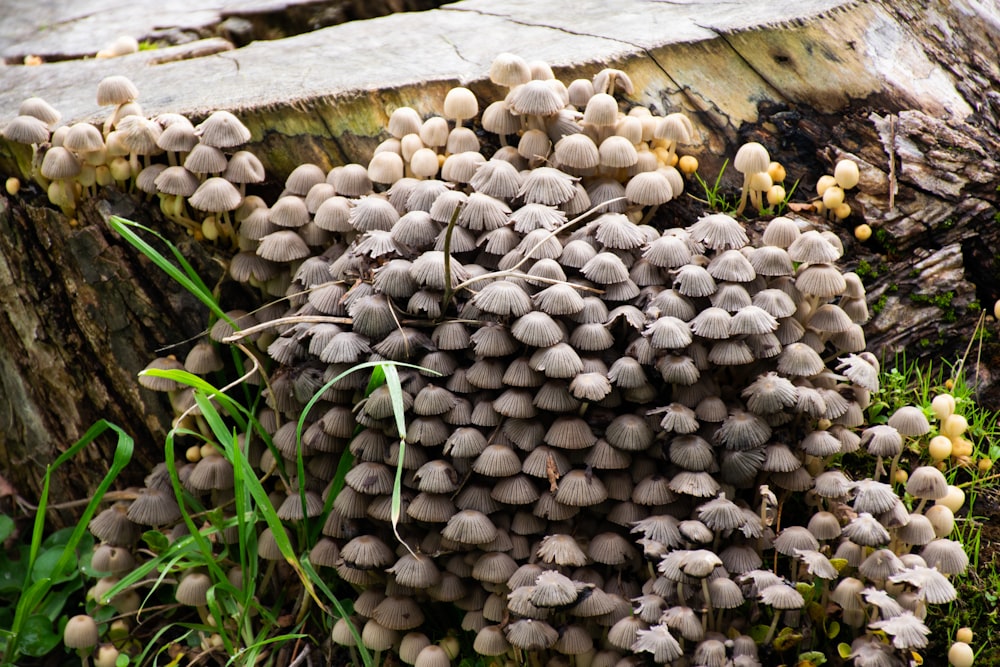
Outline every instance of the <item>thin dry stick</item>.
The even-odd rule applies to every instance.
[[[895,116],[890,113],[889,122],[890,130],[889,153],[889,175],[888,192],[889,200],[888,205],[891,212],[894,208],[894,204],[896,189],[896,175],[895,152],[895,135],[896,131],[895,124]]]

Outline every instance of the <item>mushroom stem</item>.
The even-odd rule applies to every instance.
[[[641,220],[639,224],[642,225],[647,225],[651,221],[658,209],[660,205],[657,204],[650,207],[650,208],[646,213]]]
[[[895,484],[896,472],[897,474],[899,460],[901,456],[902,450],[895,455],[892,460],[890,467],[888,482],[891,486]],[[876,481],[877,481],[878,477],[875,477]]]
[[[751,176],[751,173],[745,173],[743,183],[741,190],[741,197],[740,202],[735,212],[736,216],[742,214],[746,206]]]
[[[779,619],[781,614],[781,610],[774,609],[774,616],[770,625],[768,632],[763,641],[763,645],[769,645],[773,638],[776,631]]]
[[[712,607],[710,594],[707,577],[702,577],[702,593],[704,600],[704,605],[705,607],[702,614],[703,629],[707,630],[707,621],[712,615]]]

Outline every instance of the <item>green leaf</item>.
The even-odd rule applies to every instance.
[[[852,651],[851,645],[843,642],[840,642],[837,646],[838,655],[843,659],[848,659]]]
[[[826,625],[825,630],[828,638],[833,639],[839,635],[841,628],[840,624],[834,620],[830,620]]]
[[[822,652],[816,651],[810,651],[799,654],[798,658],[800,662],[807,661],[816,666],[825,664],[827,661],[826,657]]]
[[[142,534],[142,539],[150,550],[157,554],[160,554],[168,548],[169,542],[166,536],[161,531],[153,530],[149,530]]]
[[[32,571],[32,580],[37,581],[44,578],[51,579],[52,586],[69,580],[78,575],[76,557],[74,552],[72,561],[65,561],[63,557],[65,549],[48,549],[41,553],[35,562],[35,566]]]
[[[61,617],[66,604],[71,597],[83,588],[83,583],[82,578],[77,577],[73,583],[59,588],[49,592],[38,609],[38,613],[45,616],[54,622]]]
[[[19,647],[22,653],[34,657],[42,657],[56,648],[61,642],[61,638],[53,630],[52,622],[45,616],[38,613],[27,618],[23,625],[19,634]]]
[[[21,558],[17,560],[10,560],[4,554],[0,554],[0,595],[4,595],[10,593],[19,593],[23,588],[26,576],[27,547],[21,549]]]
[[[0,514],[0,542],[5,541],[13,532],[15,525],[13,519],[5,514]]]

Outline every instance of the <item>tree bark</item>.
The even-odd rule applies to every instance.
[[[35,503],[47,466],[100,418],[118,424],[136,439],[134,464],[129,467],[121,485],[136,484],[162,457],[162,443],[173,414],[165,396],[140,387],[135,376],[156,356],[172,352],[170,347],[198,335],[206,326],[208,310],[109,229],[104,222],[102,208],[150,224],[142,203],[133,197],[108,190],[109,201],[89,200],[80,210],[76,227],[55,209],[0,199],[0,329],[0,472],[29,503]],[[84,450],[78,459],[54,472],[50,496],[55,503],[89,497],[109,468],[114,443],[107,437]],[[218,282],[222,268],[198,245],[161,226],[165,234],[174,237],[209,285]]]

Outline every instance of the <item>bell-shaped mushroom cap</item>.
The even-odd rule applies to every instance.
[[[154,391],[176,391],[182,388],[182,385],[175,380],[165,377],[149,374],[142,372],[138,377],[140,385]],[[144,371],[152,370],[159,371],[171,371],[184,370],[183,365],[174,356],[156,358],[145,367]]]
[[[627,649],[639,653],[646,652],[652,654],[654,662],[660,664],[672,662],[684,654],[677,640],[671,635],[667,625],[655,625],[648,629],[637,629],[635,639]]]
[[[892,550],[883,548],[872,551],[864,560],[859,567],[859,572],[870,580],[885,580],[890,576],[896,574],[904,569],[904,565]]]
[[[855,386],[874,392],[879,391],[879,370],[877,365],[873,365],[863,356],[854,354],[850,354],[846,357],[842,358],[838,358],[839,363],[836,369],[843,373]]]
[[[539,651],[552,647],[558,639],[558,632],[544,621],[532,619],[522,619],[512,623],[505,628],[506,636],[511,645],[527,651]]]
[[[291,230],[280,230],[267,235],[262,238],[256,252],[260,256],[268,260],[281,263],[286,263],[307,257],[311,254],[304,240],[295,232]]]
[[[475,174],[469,183],[477,192],[501,199],[510,199],[516,196],[523,180],[520,173],[511,163],[496,159],[492,159],[478,166]]]
[[[63,146],[68,149],[80,153],[86,153],[101,150],[104,146],[104,141],[103,137],[98,129],[89,123],[83,122],[79,122],[70,126],[68,131],[63,139]]]
[[[473,644],[473,648],[479,655],[490,656],[499,656],[504,654],[512,647],[505,637],[503,629],[500,625],[489,625],[480,629],[477,634]]]
[[[162,169],[153,180],[156,191],[166,194],[189,197],[196,192],[200,184],[198,178],[183,166],[173,166]]]
[[[629,202],[643,206],[654,206],[669,202],[676,195],[667,177],[658,171],[640,172],[632,177],[626,185],[625,195]]]
[[[400,632],[386,628],[373,619],[369,619],[365,624],[361,634],[362,641],[366,648],[373,651],[383,651],[391,649],[398,641]]]
[[[564,106],[563,102],[553,88],[544,81],[533,79],[511,89],[505,99],[508,106],[512,112],[519,115],[550,116],[559,112]]]
[[[734,218],[725,214],[710,214],[703,217],[686,229],[693,239],[714,250],[740,249],[747,244],[748,238],[742,225]]]
[[[187,119],[181,116],[185,120],[173,122],[164,126],[163,132],[156,138],[156,145],[165,151],[180,152],[189,152],[197,145],[198,139],[193,126]],[[162,115],[156,119],[163,126]]]
[[[327,183],[333,178],[333,184],[338,194],[348,197],[359,197],[372,191],[372,184],[367,172],[367,168],[360,164],[350,163],[342,167],[336,168],[327,175]]]
[[[707,271],[718,281],[742,282],[752,282],[756,276],[756,272],[747,258],[738,250],[729,249],[718,254],[708,263]]]
[[[72,649],[89,649],[95,647],[98,643],[100,639],[97,623],[93,617],[85,614],[80,614],[72,617],[68,620],[63,633],[63,642],[66,647]]]
[[[631,650],[638,637],[639,631],[644,631],[648,628],[648,624],[637,616],[629,614],[619,620],[609,629],[607,639],[611,645],[626,651]]]
[[[595,535],[591,540],[586,552],[593,562],[608,565],[621,566],[638,558],[638,552],[632,544],[618,533],[606,532]]]
[[[195,127],[195,134],[200,137],[202,143],[219,148],[229,148],[243,144],[250,140],[251,134],[244,124],[232,113],[224,110],[219,110],[214,112],[207,118]]]
[[[901,541],[913,545],[924,545],[934,540],[936,536],[933,525],[928,517],[922,514],[911,513],[907,523],[899,527],[897,533]]]
[[[510,53],[501,53],[496,56],[490,65],[489,77],[492,82],[498,85],[506,87],[512,87],[527,83],[531,80],[531,70],[527,62],[520,56]]]
[[[242,197],[234,185],[222,177],[211,177],[201,184],[189,200],[190,205],[199,210],[214,212],[223,212],[235,210],[242,201]]]
[[[727,499],[724,493],[719,496],[699,506],[696,512],[698,518],[714,531],[725,532],[734,530],[746,522],[746,518],[738,506],[730,500]]]
[[[50,179],[56,180],[73,178],[80,173],[82,166],[75,154],[63,147],[53,146],[46,151],[41,164],[40,171],[43,176]]]
[[[738,149],[733,164],[734,168],[741,173],[748,174],[763,172],[767,171],[770,161],[769,154],[764,146],[756,142],[747,142]]]
[[[805,603],[804,599],[800,593],[794,588],[783,583],[778,583],[766,587],[759,591],[759,596],[762,602],[775,609],[784,610],[799,609],[803,607]]]
[[[897,430],[900,435],[911,437],[923,435],[929,432],[930,426],[926,416],[923,411],[914,406],[904,406],[897,409],[889,418],[888,424]]]
[[[924,559],[928,567],[936,568],[944,574],[964,574],[969,566],[969,558],[960,542],[944,539],[936,539],[927,543],[921,551],[920,554]]]
[[[812,264],[828,264],[838,259],[843,254],[816,230],[810,230],[800,234],[788,247],[789,257],[796,262],[802,262]]]
[[[945,497],[948,493],[948,486],[947,481],[942,472],[933,466],[920,466],[912,471],[906,485],[906,491],[915,498],[937,500]]]
[[[208,575],[200,572],[190,572],[180,579],[175,592],[175,599],[182,604],[192,606],[205,606],[207,602],[207,595],[208,591],[212,586],[212,582]]]
[[[600,156],[598,147],[590,137],[583,133],[575,133],[564,136],[555,143],[554,154],[559,165],[575,169],[585,170],[597,167],[600,163]]]
[[[472,545],[488,543],[497,536],[497,528],[484,513],[473,510],[461,510],[452,516],[448,521],[446,526],[442,531],[442,536],[455,542]]]
[[[355,567],[363,569],[373,569],[384,568],[393,562],[394,555],[391,549],[379,538],[371,535],[362,535],[352,539],[341,548],[341,558]]]
[[[795,556],[795,549],[815,551],[819,549],[819,544],[817,540],[806,527],[798,526],[788,526],[782,530],[773,542],[774,548],[780,553],[790,556]]]
[[[32,116],[42,121],[49,126],[53,125],[59,121],[61,117],[61,113],[42,98],[35,96],[27,98],[20,103],[18,110],[18,116]]]
[[[31,115],[21,115],[16,117],[5,126],[2,134],[7,139],[18,143],[29,144],[41,144],[49,139],[49,130],[47,125],[43,120]]]
[[[794,267],[791,259],[783,248],[765,245],[753,250],[749,257],[749,262],[758,275],[770,277],[779,276],[788,276],[794,274]]]
[[[864,546],[879,547],[888,544],[890,537],[887,530],[870,514],[866,512],[862,512],[852,520],[842,529],[842,534],[854,543]]]
[[[418,603],[413,597],[408,595],[394,594],[386,597],[374,608],[372,616],[380,625],[391,630],[408,630],[419,627],[423,624],[425,617]]]
[[[903,442],[900,433],[893,427],[886,424],[879,424],[865,429],[861,435],[861,444],[866,446],[869,452],[875,456],[890,457],[897,456],[902,450]]]
[[[99,82],[97,90],[97,102],[99,106],[104,106],[121,105],[131,101],[137,99],[139,95],[139,91],[131,80],[121,75],[107,76]]]
[[[607,491],[600,479],[591,473],[581,470],[572,470],[563,477],[555,494],[555,498],[559,503],[573,507],[583,507],[595,505],[607,499]]]
[[[518,196],[523,198],[526,203],[536,203],[546,205],[557,205],[569,201],[576,195],[575,178],[557,169],[550,167],[540,167],[532,170],[523,180]]]
[[[579,567],[584,565],[588,562],[585,554],[580,546],[572,536],[564,534],[551,534],[544,537],[537,548],[536,554],[545,563],[563,566],[572,566]]]
[[[730,450],[747,450],[764,444],[771,436],[771,428],[759,416],[745,410],[733,410],[716,433],[715,438]]]
[[[779,357],[778,364],[778,370],[784,374],[803,377],[810,377],[819,373],[825,369],[825,364],[817,352],[807,344],[796,342],[784,347]]]
[[[692,256],[692,252],[689,246],[682,238],[672,235],[664,235],[649,244],[648,248],[643,253],[643,257],[656,266],[663,268],[678,268],[690,263]]]
[[[771,414],[796,405],[797,401],[797,389],[791,381],[779,375],[772,371],[761,375],[741,392],[741,396],[746,399],[748,408],[753,412],[759,414]]]

